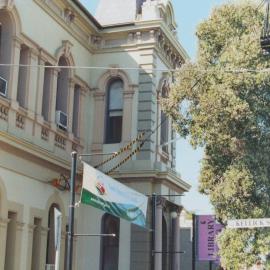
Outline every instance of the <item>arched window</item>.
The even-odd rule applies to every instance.
[[[67,59],[63,56],[61,56],[59,60],[58,65],[63,68],[61,68],[58,74],[57,85],[56,106],[56,124],[57,124],[59,128],[66,130],[68,124],[67,119],[68,99],[69,78],[69,69],[65,67],[69,66]]]
[[[118,270],[119,252],[119,241],[120,223],[120,219],[109,214],[104,214],[103,219],[102,217],[101,233],[104,234],[116,234],[116,237],[103,237],[101,240],[101,265],[100,270]]]
[[[10,15],[7,11],[3,10],[0,10],[0,64],[8,64],[12,63],[11,59],[12,51],[12,38],[14,34],[15,26],[12,20]],[[8,66],[0,66],[0,95],[3,96],[7,96],[8,90],[8,83],[10,75],[10,70],[12,69]]]
[[[56,204],[52,204],[49,210],[48,222],[48,226],[49,232],[48,230],[47,244],[46,261],[46,265],[54,265],[55,263],[55,239],[54,226],[55,222],[54,217],[54,210],[55,208],[59,209],[59,206]]]
[[[123,82],[121,79],[117,79],[110,82],[108,87],[107,94],[107,115],[106,136],[106,143],[117,143],[121,142],[122,138],[122,131],[123,109]]]
[[[166,153],[168,153],[168,145],[169,127],[169,120],[166,114],[161,110],[161,118],[160,137],[160,145],[162,145],[162,151]],[[164,98],[168,97],[169,86],[168,85],[167,81],[165,80],[162,86],[161,93],[161,97]]]

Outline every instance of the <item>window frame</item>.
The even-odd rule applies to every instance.
[[[119,143],[122,141],[123,123],[124,103],[124,94],[123,96],[124,90],[124,81],[119,77],[117,77],[112,79],[107,83],[106,96],[106,116],[105,135],[105,144],[114,144]],[[120,109],[110,109],[110,104],[111,99],[110,98],[111,86],[116,82],[121,82],[122,84],[122,108]],[[121,121],[121,133],[119,138],[112,138],[110,134],[112,129],[111,123],[110,119],[114,116],[110,116],[111,113],[115,113],[113,112],[118,112],[120,113]]]

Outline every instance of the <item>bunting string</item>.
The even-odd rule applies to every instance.
[[[142,142],[141,142],[139,146],[135,149],[125,158],[119,163],[111,169],[109,171],[105,172],[105,174],[109,174],[113,172],[113,171],[117,169],[129,160],[137,153],[139,152],[145,143],[145,141],[144,141]]]
[[[145,133],[145,131],[142,132],[142,133],[138,135],[136,139],[133,140],[129,143],[123,147],[117,152],[111,156],[107,159],[103,161],[94,167],[94,168],[98,168],[109,162],[126,151],[130,150],[133,145],[138,142],[144,137]]]
[[[150,131],[147,137],[140,143],[138,147],[131,152],[127,157],[122,160],[116,165],[111,169],[108,171],[104,173],[106,174],[110,174],[115,170],[117,169],[132,158],[133,156],[141,150],[147,140],[162,126],[164,122],[168,120],[168,118],[166,118],[162,121],[161,121],[159,125],[157,125],[155,129]]]

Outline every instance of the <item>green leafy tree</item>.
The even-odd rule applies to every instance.
[[[176,79],[168,98],[163,100],[163,109],[170,115],[179,134],[189,138],[193,147],[204,146],[205,151],[200,176],[200,191],[208,195],[214,207],[218,219],[226,225],[227,219],[240,218],[257,218],[270,217],[270,72],[256,72],[270,68],[270,56],[263,53],[260,44],[260,35],[262,28],[264,13],[257,8],[258,4],[247,2],[225,4],[213,10],[210,18],[200,24],[197,30],[199,46],[197,59],[195,63],[186,63],[177,74]],[[256,262],[260,256],[270,254],[270,233],[269,229],[239,230],[226,229],[219,237],[220,253],[222,257],[222,265],[227,269],[238,270],[245,266],[249,266]]]

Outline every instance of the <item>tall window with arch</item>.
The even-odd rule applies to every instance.
[[[114,234],[117,236],[113,237],[103,237],[101,240],[101,257],[100,255],[101,261],[100,260],[101,265],[100,270],[118,270],[119,256],[119,241],[120,223],[120,219],[111,215],[106,213],[102,218],[101,231],[102,234]]]
[[[116,79],[109,82],[107,92],[107,110],[106,133],[106,143],[120,143],[122,139],[123,109],[123,91],[124,85],[122,80],[120,79]]]
[[[160,136],[160,144],[162,147],[162,151],[168,154],[168,146],[169,128],[169,119],[163,110],[161,108],[161,117]],[[168,97],[169,89],[169,85],[167,81],[165,80],[164,80],[161,91],[161,96],[162,98],[166,98]]]

